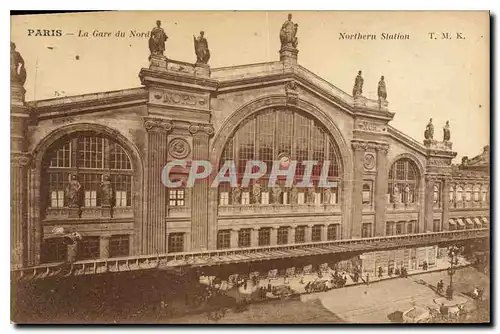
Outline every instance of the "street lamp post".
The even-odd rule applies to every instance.
[[[456,271],[456,267],[458,264],[458,256],[459,248],[454,245],[448,248],[448,254],[449,258],[450,266],[448,269],[448,274],[450,277],[450,283],[448,288],[446,292],[446,295],[448,300],[452,300],[453,298],[453,275],[454,275]]]

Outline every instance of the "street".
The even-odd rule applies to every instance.
[[[251,323],[267,324],[276,323],[314,323],[318,324],[333,323],[396,323],[401,321],[401,313],[416,305],[424,307],[428,306],[437,307],[433,300],[439,296],[427,285],[435,286],[441,278],[447,287],[449,279],[446,271],[441,271],[411,276],[407,278],[397,278],[378,282],[367,285],[359,285],[317,293],[302,295],[299,300],[275,301],[250,305],[247,310],[237,313],[231,311],[224,317],[218,321],[209,321],[206,314],[189,315],[163,320],[159,319],[158,323],[199,323],[234,323],[238,324]],[[485,289],[485,297],[489,299],[489,278],[472,267],[458,269],[454,277],[454,285],[456,293],[467,293],[477,286]],[[472,298],[466,297],[469,301],[467,307],[473,306]]]

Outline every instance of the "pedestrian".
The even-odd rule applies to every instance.
[[[369,273],[367,273],[366,276],[366,284],[369,285]]]
[[[379,266],[378,269],[378,278],[382,278],[382,276],[383,270],[381,266]]]

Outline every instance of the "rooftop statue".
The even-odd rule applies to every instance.
[[[429,122],[426,127],[424,134],[425,139],[430,140],[434,139],[433,138],[434,131],[434,127],[432,123],[432,117],[429,121]]]
[[[163,56],[164,54],[165,48],[165,44],[168,38],[164,31],[161,27],[161,21],[157,19],[156,23],[156,27],[153,28],[149,40],[150,58],[154,55],[159,56]]]
[[[298,44],[298,39],[296,36],[298,28],[298,24],[295,24],[292,20],[292,14],[288,14],[288,20],[284,22],[280,31],[280,34],[281,48],[292,47],[292,48],[296,48]]]
[[[362,91],[364,80],[362,77],[362,71],[358,71],[358,73],[355,79],[355,81],[353,89],[353,97],[360,96],[362,95]]]
[[[444,127],[443,128],[443,141],[449,141],[451,136],[450,129],[449,121],[446,121],[446,123]]]
[[[378,88],[377,91],[379,100],[386,100],[387,98],[386,84],[384,80],[384,76],[381,76],[380,80],[378,84]]]
[[[11,79],[11,83],[18,83],[24,85],[26,78],[26,72],[24,60],[18,51],[16,51],[16,47],[15,43],[11,42],[10,45],[10,65]]]
[[[207,40],[204,36],[204,32],[200,30],[200,34],[197,38],[193,35],[195,52],[197,57],[197,63],[200,63],[207,64],[210,58],[210,53]]]

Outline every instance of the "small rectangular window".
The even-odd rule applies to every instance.
[[[77,252],[78,256],[77,256],[79,260],[92,259],[96,259],[100,257],[100,237],[96,236],[90,237],[85,237],[78,242],[78,248]]]
[[[241,229],[238,233],[238,246],[241,247],[250,247],[251,241],[251,229]]]
[[[184,189],[170,189],[169,192],[169,205],[172,206],[184,206],[185,204],[185,193]]]
[[[244,205],[249,205],[250,203],[250,194],[247,190],[246,192],[242,192],[241,199],[241,204]]]
[[[282,204],[289,204],[288,197],[288,192],[283,192],[282,195]]]
[[[64,192],[63,190],[59,190],[57,191],[52,191],[51,194],[51,207],[55,208],[59,208],[64,207]]]
[[[218,231],[217,240],[217,249],[225,249],[230,248],[230,230],[220,230]]]
[[[229,205],[229,193],[227,192],[221,192],[220,195],[220,205],[227,205],[225,206]]]
[[[127,206],[127,192],[125,191],[116,191],[115,194],[115,205],[118,207],[123,207]]]
[[[168,236],[168,252],[170,253],[183,252],[184,250],[184,233],[170,233]]]
[[[304,204],[305,200],[305,194],[302,192],[298,192],[297,197],[298,204]]]
[[[321,241],[322,237],[322,230],[323,226],[321,225],[314,225],[312,228],[311,238],[313,242]]]
[[[87,207],[93,207],[97,206],[97,192],[95,191],[85,191],[85,204],[83,204]]]
[[[117,257],[128,256],[129,254],[129,243],[130,239],[129,235],[112,235],[109,241],[109,253],[110,257]]]
[[[259,246],[269,246],[270,244],[270,233],[271,229],[269,228],[260,228],[258,234],[258,240]]]
[[[304,243],[305,241],[305,226],[299,226],[295,228],[295,243]]]
[[[288,232],[289,228],[287,227],[279,227],[277,231],[277,244],[280,245],[287,244],[288,242]]]
[[[261,204],[268,205],[269,203],[269,192],[262,192],[261,195]]]

